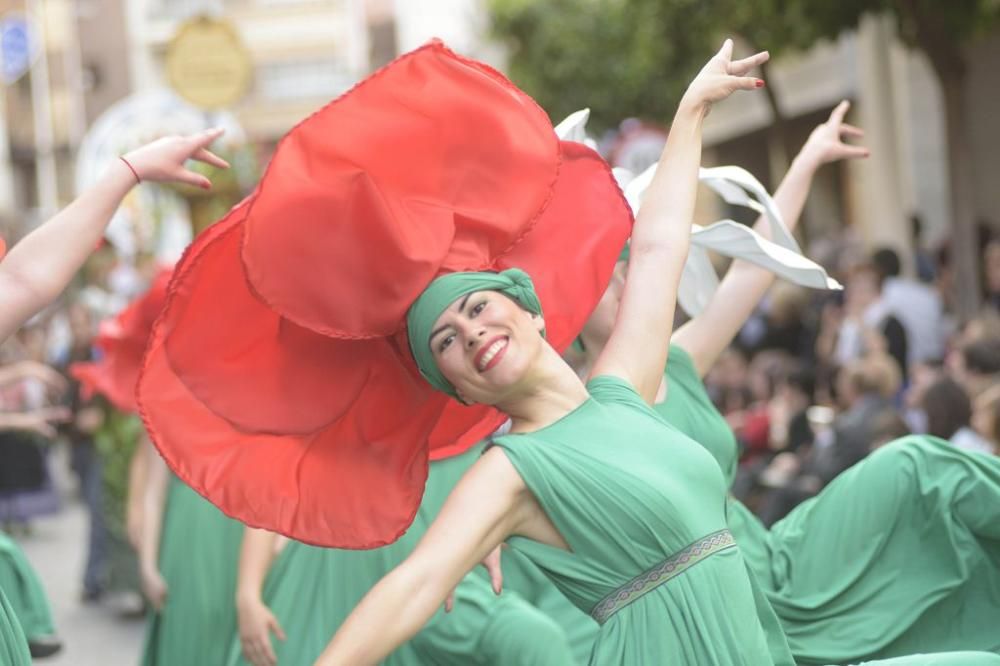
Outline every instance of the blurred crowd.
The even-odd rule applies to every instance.
[[[137,567],[127,536],[128,467],[141,427],[137,417],[116,411],[103,397],[87,395],[71,372],[73,364],[93,360],[100,352],[93,344],[100,322],[122,308],[128,301],[147,288],[155,263],[141,260],[138,269],[116,258],[114,250],[106,246],[94,253],[77,282],[59,301],[36,316],[0,346],[0,530],[12,535],[29,534],[34,519],[60,511],[65,489],[56,484],[60,465],[67,467],[76,493],[86,506],[90,522],[84,570],[80,574],[80,599],[86,603],[100,601],[113,591],[127,613],[138,614],[143,610],[139,595]]]
[[[918,250],[912,271],[905,272],[898,252],[886,247],[866,253],[847,231],[835,241],[814,244],[814,255],[844,286],[843,291],[814,292],[779,281],[705,380],[711,396],[738,436],[741,448],[740,470],[733,490],[770,526],[877,447],[907,433],[932,434],[962,449],[1000,454],[1000,238],[984,229],[981,233],[983,306],[977,317],[961,323],[953,312],[953,267],[947,243],[933,250]]]

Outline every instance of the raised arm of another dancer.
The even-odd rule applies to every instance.
[[[507,457],[497,448],[483,455],[463,477],[449,496],[438,516],[408,558],[371,589],[340,628],[317,662],[317,666],[359,666],[379,663],[396,648],[419,631],[446,599],[462,578],[512,533],[524,534],[531,517],[532,506],[523,483]]]
[[[130,543],[137,553],[140,549],[143,537],[143,523],[145,511],[146,489],[148,484],[150,465],[150,457],[157,455],[144,432],[132,455],[129,466],[126,505],[126,532]]]
[[[701,156],[703,120],[713,104],[738,90],[750,90],[762,87],[764,81],[745,75],[769,58],[765,51],[742,60],[732,61],[733,42],[727,39],[720,51],[708,62],[689,86],[678,108],[655,176],[647,192],[632,233],[628,269],[618,316],[608,342],[591,371],[593,375],[612,374],[628,380],[646,401],[652,404],[660,384],[668,350],[662,341],[669,339],[672,329],[678,284],[688,251]]]
[[[23,360],[0,367],[0,386],[26,379],[35,379],[42,382],[51,390],[58,393],[62,393],[66,391],[68,384],[64,376],[49,366],[45,364],[30,360]]]
[[[25,430],[35,432],[49,438],[55,437],[57,433],[53,423],[63,423],[69,420],[71,415],[68,409],[64,407],[45,407],[25,412],[0,412],[0,430],[12,429],[17,430]]]
[[[272,631],[283,642],[286,636],[277,619],[262,599],[262,589],[276,552],[278,534],[260,529],[246,527],[241,548],[236,596],[240,642],[244,656],[253,666],[276,666],[277,658],[269,638]]]
[[[69,282],[102,237],[106,226],[124,197],[140,181],[184,183],[206,189],[211,188],[208,179],[185,168],[185,160],[194,159],[222,168],[229,167],[226,162],[209,151],[207,147],[222,134],[221,128],[183,137],[165,137],[129,153],[113,163],[98,182],[83,193],[68,206],[15,245],[0,264],[0,342],[32,315],[53,301]]]
[[[149,465],[142,524],[142,536],[138,554],[141,583],[143,591],[153,608],[158,611],[162,609],[168,592],[167,586],[159,570],[159,557],[161,530],[169,478],[169,473],[165,462],[154,449],[147,454],[147,460]],[[145,437],[143,445],[152,448],[151,442]]]
[[[670,340],[690,353],[700,377],[704,375],[735,336],[775,280],[774,274],[765,269],[741,260],[735,260],[727,272],[705,310],[678,329]],[[842,122],[849,107],[849,102],[843,101],[835,108],[826,122],[816,127],[795,159],[775,193],[774,200],[787,226],[793,230],[797,225],[816,171],[824,164],[844,159],[867,157],[869,151],[865,148],[844,143],[844,137],[862,138],[862,130]],[[754,229],[766,237],[770,235],[767,221],[759,218]]]

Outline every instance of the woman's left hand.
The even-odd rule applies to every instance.
[[[839,103],[831,113],[827,121],[815,127],[807,141],[800,152],[800,157],[804,158],[817,167],[827,163],[850,158],[864,158],[869,156],[869,150],[863,146],[852,145],[845,142],[844,138],[862,139],[864,135],[863,130],[844,122],[844,118],[850,107],[850,101],[844,100]]]
[[[732,60],[733,43],[731,39],[727,39],[720,50],[702,69],[689,86],[681,102],[702,110],[707,114],[713,103],[723,100],[737,90],[751,90],[763,87],[764,81],[758,78],[745,76],[752,70],[767,61],[770,55],[765,50],[742,60]]]
[[[502,594],[503,582],[503,577],[501,563],[501,553],[506,544],[500,544],[489,554],[481,561],[481,565],[486,569],[490,576],[492,589],[496,595]],[[454,589],[445,600],[445,608],[446,612],[450,612],[454,609],[455,594]]]
[[[135,174],[141,181],[164,182],[178,182],[206,189],[211,187],[210,181],[204,176],[189,170],[184,165],[187,160],[192,159],[220,168],[228,168],[229,164],[209,150],[208,146],[221,136],[224,130],[217,128],[186,136],[171,136],[162,138],[128,153],[123,158],[134,170]]]

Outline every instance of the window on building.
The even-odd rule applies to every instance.
[[[257,95],[263,100],[284,101],[319,98],[331,98],[347,90],[355,81],[340,61],[334,58],[323,58],[318,60],[275,62],[261,64],[258,68],[256,80]]]

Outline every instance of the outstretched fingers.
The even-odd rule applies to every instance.
[[[759,66],[765,63],[769,60],[769,52],[763,51],[742,59],[730,62],[727,70],[729,74],[737,76],[742,76]]]
[[[219,168],[229,168],[229,163],[205,148],[200,148],[192,154],[192,158],[197,160]]]
[[[204,148],[208,146],[224,134],[225,130],[226,129],[217,127],[201,131],[190,136],[190,139],[197,148]]]
[[[211,182],[207,177],[184,168],[180,168],[176,173],[172,174],[172,180],[182,183],[201,188],[206,190],[211,189]]]
[[[864,138],[864,131],[860,128],[844,123],[842,123],[839,128],[841,135],[856,138]]]
[[[847,144],[841,144],[839,149],[842,156],[848,158],[864,158],[870,156],[870,151],[867,147],[859,146],[854,146]]]
[[[723,62],[729,63],[731,61],[733,50],[733,43],[732,39],[727,38],[720,49],[716,56],[717,57],[723,60]]]

